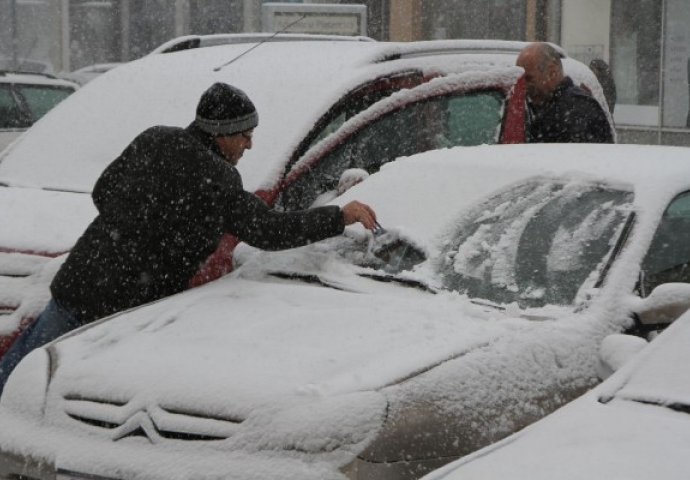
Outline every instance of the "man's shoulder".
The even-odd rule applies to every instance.
[[[563,92],[562,98],[566,98],[570,97],[576,99],[576,101],[594,102],[594,103],[598,104],[598,102],[591,92],[580,86],[574,84],[574,83],[570,77],[565,77],[569,80]]]
[[[567,110],[578,110],[590,112],[599,112],[603,113],[603,107],[595,97],[588,91],[576,85],[572,85],[565,90],[560,98],[561,109],[565,106]]]
[[[137,139],[162,139],[181,138],[187,135],[184,128],[178,127],[161,125],[157,125],[148,128],[141,132],[137,137]]]

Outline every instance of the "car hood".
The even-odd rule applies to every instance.
[[[38,253],[52,256],[66,252],[71,248],[87,226],[97,213],[89,194],[16,187],[0,187],[0,222],[4,226],[0,231],[0,250],[7,252]]]
[[[112,318],[56,344],[58,366],[49,390],[61,398],[86,398],[124,403],[139,399],[176,409],[193,405],[243,419],[256,407],[306,398],[328,396],[374,390],[404,380],[446,360],[488,344],[511,331],[515,323],[498,321],[498,312],[486,312],[459,295],[431,293],[359,277],[354,268],[337,262],[319,258],[319,268],[308,273],[325,282],[319,285],[274,277],[258,270],[239,269],[230,277]]]

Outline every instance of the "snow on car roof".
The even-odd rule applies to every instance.
[[[74,89],[79,88],[79,85],[71,81],[44,74],[27,72],[0,71],[0,83],[6,83],[32,85],[45,85],[59,87],[68,87]]]
[[[157,124],[187,126],[193,118],[199,95],[215,81],[227,82],[245,90],[257,106],[260,120],[254,136],[253,148],[246,153],[239,165],[247,190],[269,186],[281,174],[290,151],[294,149],[326,109],[354,86],[388,72],[414,67],[436,71],[478,68],[482,65],[512,65],[521,42],[446,41],[406,43],[311,41],[264,44],[245,55],[247,44],[225,45],[162,55],[150,55],[107,72],[81,89],[34,125],[30,131],[0,158],[0,182],[10,185],[32,186],[88,192],[101,172],[141,130]],[[427,58],[418,58],[425,51],[435,53]],[[584,76],[594,77],[582,64]],[[404,58],[405,54],[414,54],[415,58]]]

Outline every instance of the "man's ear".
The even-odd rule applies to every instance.
[[[552,81],[558,78],[560,73],[558,65],[554,62],[551,62],[548,67],[548,77],[550,81]]]

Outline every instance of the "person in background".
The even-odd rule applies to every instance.
[[[246,150],[251,148],[253,129],[258,125],[258,115],[252,102],[242,90],[223,83],[215,83],[202,94],[197,107],[195,120],[186,128],[155,126],[138,135],[106,169],[96,182],[92,196],[99,213],[80,238],[58,271],[50,286],[52,299],[37,320],[22,333],[12,347],[0,360],[0,394],[11,372],[21,359],[32,350],[71,330],[103,317],[183,291],[206,258],[214,251],[223,235],[229,233],[256,247],[273,250],[292,248],[340,234],[346,225],[359,222],[372,231],[376,224],[376,213],[367,205],[354,200],[342,207],[324,206],[303,211],[282,213],[271,210],[261,199],[243,189],[241,177],[235,166]]]
[[[613,133],[606,114],[600,104],[589,92],[575,85],[570,77],[564,75],[560,53],[548,43],[536,42],[528,45],[520,52],[516,64],[524,69],[527,89],[529,119],[527,129],[527,141],[531,143],[567,143],[572,142],[613,143]]]

